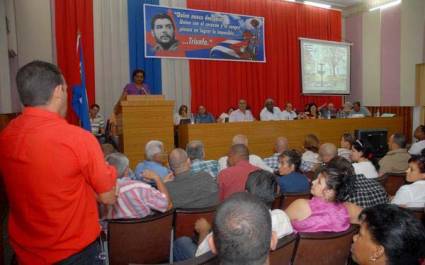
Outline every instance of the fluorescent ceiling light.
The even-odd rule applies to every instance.
[[[319,3],[308,1],[304,1],[304,4],[313,6],[317,7],[326,8],[328,9],[331,8],[331,5],[330,5]]]
[[[295,0],[287,0],[285,1],[291,2],[295,2]]]
[[[369,11],[373,11],[379,9],[381,10],[387,8],[397,5],[401,3],[401,0],[398,0],[391,2],[381,5],[379,5],[370,9],[369,10]]]

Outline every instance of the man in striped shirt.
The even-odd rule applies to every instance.
[[[120,153],[112,153],[106,157],[107,162],[117,169],[118,177],[118,195],[117,202],[113,205],[108,207],[102,211],[102,219],[140,218],[152,214],[152,210],[164,212],[172,208],[172,203],[166,187],[159,176],[152,171],[146,170],[143,173],[143,178],[156,182],[157,189],[155,189],[148,184],[136,180],[132,180],[128,177],[129,167],[129,161],[127,157]]]

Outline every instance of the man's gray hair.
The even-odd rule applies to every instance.
[[[189,142],[186,147],[186,150],[187,154],[191,161],[192,161],[196,159],[203,160],[205,155],[204,150],[204,146],[202,142],[203,141],[195,140],[190,142]]]
[[[118,174],[118,178],[124,177],[124,175],[126,171],[129,166],[129,160],[124,154],[117,152],[116,153],[112,153],[106,156],[105,158],[108,163],[116,168]]]
[[[406,136],[404,134],[398,133],[394,133],[393,136],[393,142],[399,146],[399,148],[406,148],[407,140]]]
[[[157,154],[162,154],[164,150],[164,147],[162,142],[157,140],[152,140],[148,142],[145,147],[145,153],[147,160],[153,160],[154,156]]]

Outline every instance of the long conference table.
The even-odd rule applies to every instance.
[[[204,143],[206,159],[217,159],[227,154],[231,145],[233,136],[237,134],[243,134],[247,136],[249,141],[248,146],[251,153],[258,155],[263,158],[273,154],[275,141],[277,137],[282,136],[286,137],[289,143],[289,147],[302,150],[304,138],[307,134],[314,134],[320,139],[321,143],[329,142],[339,146],[341,137],[343,133],[353,133],[358,129],[388,129],[388,136],[396,132],[402,132],[403,126],[403,117],[393,117],[391,118],[361,118],[339,119],[300,120],[286,121],[264,121],[225,123],[197,124],[190,124],[180,125],[178,129],[179,139],[179,147],[185,148],[187,143],[193,140],[200,140]]]

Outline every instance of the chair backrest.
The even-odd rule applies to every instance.
[[[424,222],[425,220],[425,208],[423,207],[407,207],[407,209],[411,211],[415,216],[417,218],[421,221]]]
[[[194,226],[196,221],[201,218],[205,218],[211,225],[216,211],[216,206],[212,207],[195,209],[176,209],[174,216],[174,225],[175,239],[182,236],[186,236],[191,237],[194,232]]]
[[[312,196],[310,192],[305,192],[303,193],[283,193],[283,201],[281,204],[281,209],[284,210],[294,201],[298,199],[310,199]]]
[[[183,261],[175,262],[171,264],[175,265],[219,265],[220,263],[216,255],[211,252],[208,252],[198,257],[193,258]],[[145,265],[143,264],[138,264],[132,263],[128,265]],[[172,263],[163,263],[161,264],[157,264],[160,265],[167,265]]]
[[[397,191],[400,187],[406,183],[405,179],[406,177],[406,173],[386,173],[384,176],[384,183],[383,185],[385,189],[390,196],[394,196]]]
[[[284,199],[283,195],[280,195],[276,197],[272,204],[272,210],[277,209],[281,209],[282,204]]]
[[[140,219],[134,219],[108,220],[108,248],[110,264],[117,265],[126,265],[130,263],[154,264],[163,262],[169,259],[173,218],[173,211],[159,214]]]
[[[269,257],[270,261],[270,265],[289,265],[292,259],[295,249],[298,237],[296,234],[292,234],[279,239],[277,246],[275,250],[270,252],[270,256]]]
[[[296,248],[292,265],[308,265],[312,264],[319,265],[345,265],[349,256],[353,236],[358,230],[358,226],[353,225],[346,231],[337,233],[333,232],[307,233],[299,233],[299,239]]]

